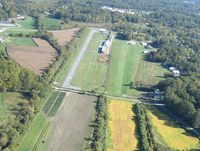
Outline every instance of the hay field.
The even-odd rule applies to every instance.
[[[125,101],[115,100],[111,100],[109,103],[109,108],[108,106],[109,114],[109,128],[111,132],[111,140],[112,144],[108,146],[113,146],[109,148],[108,151],[131,151],[139,149],[137,148],[138,142],[136,132],[136,126],[134,122],[135,113],[132,111],[133,103]]]
[[[40,39],[35,38],[33,39],[38,47],[24,46],[9,46],[7,47],[7,51],[8,55],[20,64],[20,65],[33,71],[37,74],[41,74],[48,69],[49,65],[53,63],[55,60],[57,56],[57,52],[47,41]]]
[[[156,133],[158,133],[158,135],[156,139],[160,140],[161,139],[171,148],[182,150],[198,149],[200,148],[199,139],[193,136],[185,130],[178,125],[172,118],[160,111],[155,109],[154,108],[152,112],[149,112],[149,114],[151,118],[152,124],[154,127]]]
[[[93,119],[94,114],[95,110],[95,102],[96,98],[94,97],[89,96],[70,93],[65,97],[58,111],[54,117],[50,119],[51,123],[51,126],[44,139],[46,141],[45,143],[39,142],[37,145],[37,151],[83,151],[84,149],[84,143],[86,142],[86,138],[90,135],[91,131],[91,127],[88,125],[92,124],[91,122]]]
[[[73,28],[75,29],[63,30],[59,30],[51,31],[51,32],[58,41],[58,43],[62,46],[64,46],[70,43],[74,38],[79,30],[79,28]]]

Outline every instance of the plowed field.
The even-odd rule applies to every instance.
[[[48,69],[49,65],[53,63],[55,60],[57,55],[57,51],[46,41],[41,39],[36,38],[32,40],[34,40],[38,47],[24,46],[9,46],[7,47],[7,51],[8,55],[14,59],[16,61],[22,66],[31,70],[38,74],[42,74],[44,71]]]

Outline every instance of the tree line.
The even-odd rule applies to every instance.
[[[24,97],[28,99],[23,99],[18,103],[16,105],[12,105],[10,108],[12,116],[7,122],[0,125],[0,150],[8,149],[9,148],[13,148],[16,141],[16,138],[20,135],[24,134],[28,126],[29,122],[33,119],[34,115],[38,112],[41,106],[44,102],[43,102],[45,97],[46,98],[48,94],[51,90],[48,82],[41,77],[36,75],[31,71],[27,69],[25,69],[19,66],[16,62],[9,58],[5,57],[1,57],[0,60],[0,91],[1,93],[8,92],[23,92]]]
[[[133,110],[134,110],[136,114],[136,118],[137,128],[139,135],[139,145],[141,150],[144,151],[173,151],[173,150],[162,145],[157,142],[155,138],[155,132],[153,132],[153,128],[150,117],[149,117],[147,108],[143,105],[143,104],[139,103],[134,106],[133,105]]]
[[[107,99],[105,97],[101,96],[99,98],[98,96],[96,107],[96,113],[94,123],[94,127],[92,135],[92,140],[89,148],[93,151],[102,151],[106,150],[105,146],[106,136],[106,131],[108,124],[108,114],[107,103]]]

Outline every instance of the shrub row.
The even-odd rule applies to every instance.
[[[105,97],[101,96],[100,96],[97,101],[96,110],[96,115],[95,119],[93,135],[91,146],[91,150],[94,151],[104,151],[105,149],[105,144],[106,130],[108,122],[108,116],[107,105],[107,101]]]
[[[140,137],[139,138],[140,143],[139,145],[141,150],[144,151],[171,151],[173,150],[166,147],[160,144],[155,140],[155,136],[153,131],[153,127],[151,123],[151,120],[148,115],[146,107],[142,104],[139,104],[139,103],[135,105],[135,109],[134,109],[136,113],[137,121],[138,132]]]

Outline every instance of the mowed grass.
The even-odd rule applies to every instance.
[[[19,20],[15,22],[21,26],[21,27],[18,28],[25,29],[36,29],[36,19],[32,17],[28,16],[23,20]]]
[[[51,117],[55,115],[59,108],[66,94],[67,93],[62,92],[60,93],[59,94],[59,95],[56,100],[56,101],[53,105],[51,109],[48,114],[48,117]]]
[[[90,30],[89,29],[85,29],[81,35],[80,37],[75,39],[70,46],[73,48],[73,51],[64,65],[62,69],[59,73],[55,80],[57,82],[58,82],[61,86],[62,84],[63,83],[65,79],[67,74],[68,74],[73,63],[76,58],[77,55],[79,54],[80,50],[86,39],[88,34],[89,34]]]
[[[98,48],[102,41],[106,40],[106,36],[100,33],[95,33],[91,41],[88,46],[87,50],[84,55],[73,78],[71,84],[75,86],[81,87],[84,90],[96,90],[102,92],[104,89],[103,85],[106,72],[106,63],[102,63],[98,62],[98,56],[99,56],[98,52]]]
[[[52,93],[52,94],[46,103],[43,108],[43,111],[46,115],[48,113],[52,105],[56,100],[59,94],[59,91],[56,91]]]
[[[159,81],[164,79],[164,73],[167,73],[168,71],[167,69],[162,67],[160,63],[149,62],[143,59],[145,58],[142,57],[139,64],[138,70],[134,77],[133,76],[133,81],[138,83],[139,84],[145,86],[151,86],[156,85]]]
[[[12,37],[7,41],[7,45],[11,45],[24,46],[35,46],[36,47],[37,46],[35,42],[34,42],[32,38],[17,37]]]
[[[45,27],[46,29],[50,29],[54,27],[59,27],[60,25],[61,20],[60,22],[60,20],[48,17],[44,17]]]
[[[171,117],[158,110],[155,108],[153,108],[149,113],[154,129],[156,134],[157,133],[158,134],[156,139],[159,141],[159,140],[163,140],[167,146],[171,147],[170,148],[182,150],[199,149],[200,147],[199,139],[193,136],[185,130],[178,125]]]
[[[119,100],[110,100],[108,108],[109,116],[109,128],[111,132],[111,140],[112,144],[107,146],[112,146],[108,148],[108,151],[130,151],[137,150],[138,142],[136,132],[136,126],[134,121],[135,115],[132,109],[133,105],[133,103],[125,101]]]
[[[47,119],[45,117],[42,113],[39,113],[32,123],[30,128],[21,141],[19,148],[18,147],[17,151],[32,151],[34,149],[35,145],[37,142],[43,130],[46,126],[48,123]]]
[[[109,68],[109,75],[108,86],[107,88],[110,95],[120,96],[124,94],[130,94],[139,95],[139,92],[134,89],[130,89],[130,85],[132,80],[133,75],[137,72],[138,63],[140,62],[141,54],[144,48],[142,46],[138,45],[132,46],[127,44],[126,41],[117,39],[115,39],[112,47],[111,62]]]

